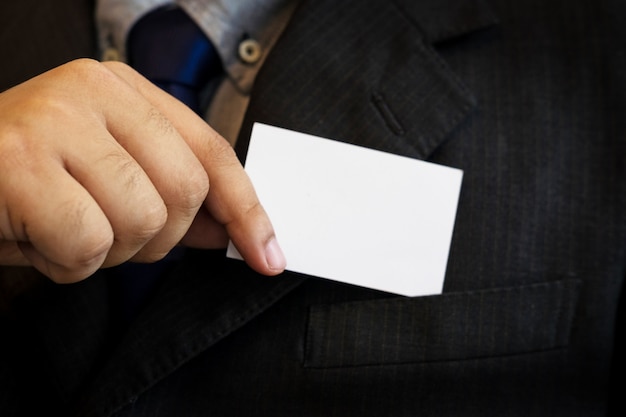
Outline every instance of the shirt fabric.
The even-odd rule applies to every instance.
[[[96,18],[100,45],[103,60],[115,59],[122,61],[126,60],[126,38],[134,23],[144,15],[154,9],[169,5],[176,5],[184,9],[210,39],[220,56],[226,75],[215,91],[205,116],[208,123],[234,145],[249,98],[255,78],[266,57],[288,22],[297,4],[297,0],[174,0],[98,0]],[[245,56],[246,45],[254,49],[252,55]]]

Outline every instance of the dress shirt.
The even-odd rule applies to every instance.
[[[103,59],[126,60],[125,51],[126,38],[133,24],[146,13],[161,6],[176,4],[189,14],[212,42],[220,55],[226,74],[218,86],[212,85],[213,99],[207,109],[205,118],[210,125],[225,137],[234,145],[249,98],[254,80],[266,57],[288,22],[297,4],[297,0],[241,0],[235,1],[217,0],[98,0],[96,16],[99,39]]]

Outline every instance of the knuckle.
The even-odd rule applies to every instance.
[[[72,97],[73,101],[80,101],[84,103],[93,102],[94,97],[106,97],[110,95],[111,91],[123,91],[129,86],[124,81],[112,67],[95,60],[87,58],[81,58],[57,68],[55,71],[59,71],[61,79],[66,79],[65,84],[69,86],[72,90]],[[68,92],[60,88],[59,93],[62,97],[68,97]]]
[[[58,68],[69,68],[73,72],[83,69],[86,71],[92,71],[96,68],[99,68],[103,66],[100,62],[94,59],[88,58],[80,58],[73,60],[64,65],[63,65]]]
[[[69,62],[66,64],[59,67],[58,68],[59,71],[66,71],[70,74],[84,74],[89,75],[94,73],[105,67],[99,61],[89,58],[80,58]]]
[[[21,169],[28,167],[35,167],[40,165],[41,154],[38,149],[39,147],[35,141],[27,140],[28,136],[21,134],[18,129],[13,129],[7,126],[0,130],[0,165],[5,173],[16,172],[17,166]]]
[[[50,153],[50,143],[47,137],[42,136],[39,126],[49,125],[49,121],[56,123],[65,118],[67,114],[71,112],[67,103],[57,96],[50,95],[36,97],[30,97],[16,104],[12,113],[0,127],[0,164],[5,167],[18,167],[22,168],[39,166],[43,157],[47,158]],[[34,124],[31,114],[38,114],[38,120]]]
[[[192,132],[189,136],[194,139],[191,141],[201,145],[196,147],[195,146],[194,151],[200,161],[209,161],[212,166],[219,167],[231,166],[240,164],[235,152],[229,142],[216,132],[204,124],[201,128]]]
[[[127,245],[141,246],[159,233],[166,224],[168,217],[168,212],[164,201],[141,166],[131,157],[122,150],[113,150],[105,156],[114,167],[115,177],[122,189],[122,194],[128,198],[127,204],[119,205],[125,209],[116,219],[116,241],[122,242]]]
[[[102,82],[105,82],[105,85],[114,80],[118,81],[118,77],[104,64],[96,60],[88,58],[80,58],[58,68],[60,72],[75,80],[77,79],[86,81],[89,86],[98,85]]]
[[[51,269],[52,279],[56,282],[72,282],[86,277],[101,266],[113,244],[113,237],[112,233],[101,230],[99,231],[85,232],[77,239],[73,253],[66,259],[59,263],[58,268]]]
[[[134,240],[141,241],[149,240],[161,230],[167,221],[167,210],[162,200],[152,187],[149,179],[139,164],[133,159],[125,153],[121,151],[112,151],[105,157],[111,160],[116,169],[116,177],[121,183],[124,190],[124,195],[131,196],[141,202],[141,210],[134,210],[130,209],[126,211],[128,227],[127,228]]]
[[[115,173],[115,177],[123,186],[125,192],[134,194],[141,191],[142,185],[145,185],[146,181],[146,176],[140,165],[131,157],[121,149],[115,149],[106,154],[103,158],[107,160],[114,167]]]
[[[106,61],[99,64],[105,69],[109,71],[119,77],[121,77],[129,81],[137,77],[143,78],[135,69],[126,63],[121,61]]]
[[[103,261],[106,255],[112,246],[113,242],[112,236],[109,234],[95,233],[83,240],[82,248],[80,252],[78,252],[72,264],[73,269],[90,268],[95,263]]]
[[[249,205],[242,208],[240,216],[236,220],[240,220],[243,218],[254,218],[260,215],[264,215],[264,210],[261,204],[258,200],[254,200]]]
[[[208,152],[210,153],[210,159],[215,163],[222,165],[228,165],[239,164],[239,161],[234,150],[230,144],[222,137],[215,132],[213,140],[209,142]]]
[[[258,201],[252,201],[247,204],[239,206],[238,209],[228,213],[222,217],[222,221],[225,226],[230,226],[234,224],[243,223],[247,219],[258,218],[258,216],[263,216],[265,212],[260,202]]]
[[[106,256],[114,242],[113,232],[108,225],[89,225],[85,220],[89,209],[89,205],[82,201],[77,201],[67,204],[64,213],[65,221],[63,222],[69,230],[65,233],[60,234],[65,236],[76,235],[74,248],[68,261],[63,265],[71,269],[81,269],[91,267],[94,263],[101,262]]]
[[[203,203],[209,191],[209,178],[205,171],[201,168],[192,170],[185,179],[177,191],[177,201],[176,205],[186,211],[197,210]]]
[[[62,126],[69,121],[71,126],[80,120],[85,120],[90,112],[90,106],[85,105],[85,100],[89,100],[90,94],[100,94],[93,89],[105,85],[109,86],[115,82],[119,83],[119,79],[110,71],[97,61],[85,58],[69,62],[50,71],[41,77],[50,78],[55,82],[45,82],[36,78],[9,91],[0,101],[0,110],[5,116],[0,131],[0,154],[5,160],[13,156],[22,157],[26,161],[47,151],[60,136],[54,134],[56,130],[45,127]]]
[[[107,222],[93,222],[91,210],[92,206],[85,200],[71,200],[59,206],[54,212],[56,229],[53,236],[47,233],[43,235],[37,224],[25,226],[26,241],[33,242],[34,246],[45,248],[46,258],[50,259],[49,264],[49,270],[45,273],[56,282],[72,282],[85,278],[102,265],[114,243],[114,234]]]
[[[131,67],[127,64],[121,61],[114,60],[116,61],[106,61],[101,63],[101,65],[110,70],[115,71],[113,72],[120,71],[131,71]]]
[[[138,244],[141,244],[154,238],[165,226],[168,218],[168,214],[165,206],[162,202],[159,204],[151,204],[143,210],[133,219],[131,226],[131,239]]]
[[[150,107],[147,114],[146,119],[146,124],[154,126],[157,131],[166,136],[177,134],[175,128],[169,119],[155,107]]]

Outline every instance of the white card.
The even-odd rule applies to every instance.
[[[269,215],[286,258],[288,270],[318,277],[408,296],[439,295],[442,291],[463,173],[459,170],[405,157],[334,141],[267,125],[256,123],[253,128],[245,168],[254,185],[260,200]],[[242,259],[231,242],[227,252],[228,257]]]

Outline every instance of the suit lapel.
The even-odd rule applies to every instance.
[[[257,121],[425,160],[467,116],[475,105],[475,100],[432,48],[431,42],[461,35],[492,23],[491,15],[480,1],[447,1],[448,9],[437,7],[437,0],[414,2],[360,1],[344,2],[319,0],[302,2],[258,77],[237,147],[240,155],[244,159],[252,123]],[[243,263],[225,260],[223,253],[192,252],[180,269],[174,272],[157,297],[128,333],[92,385],[86,388],[78,407],[78,415],[110,415],[163,378],[262,312],[298,285],[303,278],[289,272],[278,278],[264,278],[252,273]],[[472,13],[460,13],[468,8],[467,4],[475,5]]]
[[[87,416],[107,416],[126,405],[157,382],[261,313],[302,281],[298,276],[288,273],[280,277],[263,277],[251,271],[243,262],[226,259],[223,251],[189,251],[179,268],[171,272],[148,307],[134,322],[97,376],[93,384],[85,389],[74,410],[74,415]]]
[[[415,23],[422,33],[427,42],[435,44],[451,40],[494,25],[498,20],[484,0],[394,0],[398,7],[405,13],[406,17]]]
[[[346,142],[426,160],[476,105],[475,99],[433,49],[432,42],[451,39],[492,24],[495,20],[482,1],[447,0],[442,8],[436,0],[385,2],[334,2],[327,0],[303,2],[259,74],[237,148],[239,154],[244,159],[252,123],[258,121]]]

